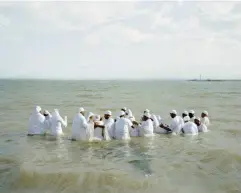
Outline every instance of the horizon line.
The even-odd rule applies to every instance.
[[[239,78],[230,79],[214,78],[208,78],[200,80],[198,79],[192,78],[186,79],[188,78],[119,78],[101,79],[87,78],[83,79],[59,78],[16,78],[18,77],[14,78],[9,77],[5,78],[0,77],[0,80],[27,80],[46,81],[146,81],[159,81],[157,80],[166,81],[195,81],[199,82],[211,80],[209,81],[241,81],[241,79]]]

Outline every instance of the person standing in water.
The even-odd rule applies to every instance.
[[[210,121],[208,117],[208,112],[207,111],[203,111],[201,115],[201,123],[205,125],[206,125],[207,128],[210,124]]]
[[[44,125],[44,136],[49,129],[50,131],[51,125],[50,119],[52,118],[52,116],[49,112],[48,110],[44,110],[43,114],[45,118]]]
[[[183,120],[179,115],[178,117],[177,112],[176,110],[172,110],[170,114],[171,118],[172,118],[172,122],[171,122],[170,126],[162,124],[159,126],[164,129],[168,132],[174,133],[175,134],[179,134],[184,124]]]
[[[44,130],[44,124],[45,118],[41,113],[41,108],[40,106],[36,106],[34,109],[34,110],[29,119],[28,128],[28,136],[38,135],[43,134]]]
[[[197,117],[194,119],[194,123],[197,125],[199,133],[200,132],[207,132],[208,130],[206,125],[202,123],[201,122],[201,121],[199,117]]]
[[[130,136],[133,137],[139,137],[140,135],[140,128],[139,124],[135,121],[133,121],[133,128],[131,129]]]
[[[114,133],[113,129],[114,131],[113,127],[114,121],[112,117],[110,116],[112,116],[112,112],[108,110],[108,111],[105,112],[104,117],[103,123],[104,123],[105,128],[108,132],[108,136],[112,138],[114,137]]]
[[[194,122],[195,116],[195,111],[194,110],[190,110],[188,116],[189,114],[190,120],[190,121]]]
[[[63,135],[62,126],[67,127],[67,117],[66,115],[64,121],[63,118],[60,116],[59,111],[58,109],[54,109],[54,112],[51,118],[50,119],[50,125],[51,135],[54,136],[58,136]]]
[[[74,117],[72,125],[72,140],[85,140],[86,138],[86,131],[88,126],[85,116],[84,118],[85,112],[84,107],[83,109],[82,107],[78,109],[78,112],[76,116]]]
[[[190,122],[190,120],[189,116],[185,116],[184,119],[184,124],[181,130],[183,134],[192,135],[197,135],[198,133],[198,129],[196,124],[192,122]]]
[[[94,120],[95,125],[93,126],[95,126],[94,131],[94,139],[99,141],[104,140],[111,140],[111,137],[110,139],[108,131],[104,124],[104,122],[100,120],[100,116],[99,115],[95,115]]]
[[[154,135],[153,130],[154,132],[153,123],[151,119],[151,114],[149,113],[145,113],[143,116],[143,120],[140,127],[140,136],[147,137],[153,136]]]
[[[125,140],[129,140],[130,138],[130,133],[132,127],[133,129],[133,125],[132,123],[129,119],[125,118],[125,112],[123,111],[122,110],[119,114],[120,119],[115,123],[115,137],[116,139]]]

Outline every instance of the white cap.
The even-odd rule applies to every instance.
[[[125,111],[128,109],[125,107],[121,108]]]
[[[207,111],[203,111],[203,115],[204,114],[208,116],[208,112]]]
[[[183,118],[184,122],[190,121],[190,117],[188,116],[186,116]]]
[[[190,110],[189,113],[194,114],[195,114],[195,111],[194,110]]]
[[[125,115],[125,112],[124,111],[120,111],[119,113],[119,117]]]
[[[94,121],[100,121],[100,115],[95,115],[94,117]]]
[[[172,114],[173,114],[177,115],[177,111],[176,110],[172,110],[171,113]]]
[[[41,107],[39,106],[34,107],[36,108],[37,112],[40,112],[41,111]]]
[[[182,113],[188,115],[188,113],[189,112],[185,111]]]
[[[150,113],[150,110],[149,109],[145,109],[145,112]]]
[[[44,112],[42,113],[46,114],[50,114],[48,110],[44,110]]]
[[[89,112],[88,117],[89,118],[95,115],[91,112]]]
[[[111,117],[112,113],[111,111],[107,111],[103,114],[108,115],[110,115]]]
[[[78,112],[84,112],[85,111],[83,107],[80,107]]]
[[[194,120],[196,120],[201,121],[201,120],[199,117],[195,117]]]
[[[144,115],[145,116],[149,118],[151,117],[151,114],[149,112],[145,112]]]

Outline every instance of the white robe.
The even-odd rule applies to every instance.
[[[50,130],[51,126],[51,121],[50,121],[52,117],[52,116],[50,113],[49,115],[45,117],[44,126],[44,132],[48,132],[46,131]]]
[[[136,127],[131,129],[130,136],[133,137],[139,137],[140,136],[139,127],[138,126]]]
[[[203,117],[205,118],[201,118],[201,123],[205,125],[206,125],[207,128],[210,124],[210,121],[208,117]]]
[[[187,134],[188,135],[197,135],[198,133],[198,129],[195,123],[188,121],[190,122],[186,122],[183,127],[184,128],[182,128],[185,135]]]
[[[28,130],[28,134],[35,135],[43,134],[44,132],[44,124],[45,118],[39,111],[38,113],[37,107],[36,107],[33,112],[29,119]]]
[[[106,125],[104,129],[103,129],[99,127],[96,127],[94,130],[94,139],[97,140],[111,140],[110,136],[109,138],[109,133],[107,128]],[[102,121],[97,121],[99,122],[95,122],[100,125],[104,125],[104,122]],[[103,136],[102,133],[102,129],[103,131]]]
[[[128,115],[124,116],[127,118],[131,121],[133,121],[131,122],[135,121],[135,118],[131,110],[129,108],[127,111]]]
[[[88,128],[88,124],[85,118],[82,114],[78,113],[74,118],[73,120],[72,127],[72,138],[78,140],[86,140],[86,133]]]
[[[173,118],[171,123],[170,128],[171,129],[173,133],[179,134],[181,130],[184,125],[184,121],[183,120],[180,116],[175,116],[177,117]]]
[[[129,119],[123,117],[119,119],[115,124],[115,138],[118,139],[125,140],[129,140],[130,138],[130,132],[132,128],[131,128],[133,124],[132,123]]]
[[[104,124],[105,128],[108,133],[108,136],[113,138],[114,136],[114,129],[113,124],[114,126],[114,122],[113,118],[110,117],[109,119],[104,119]]]
[[[140,128],[140,136],[145,137],[153,136],[154,135],[153,131],[154,132],[153,124],[151,119],[149,119],[145,121],[142,121]]]
[[[208,132],[207,126],[206,125],[201,123],[198,127],[198,131],[201,132]]]
[[[86,136],[85,140],[88,141],[92,141],[94,138],[94,122],[92,121],[90,121],[87,123]]]
[[[154,132],[156,132],[158,127],[160,126],[158,125],[160,125],[158,120],[156,116],[157,115],[152,114],[151,117],[153,120],[153,126]]]
[[[50,125],[51,135],[56,136],[58,136],[63,134],[62,127],[63,125],[63,127],[67,127],[67,118],[66,116],[64,121],[63,119],[60,115],[58,111],[55,111],[50,119]]]

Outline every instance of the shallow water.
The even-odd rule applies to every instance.
[[[57,192],[104,192],[160,192],[191,193],[216,192],[220,193],[227,192],[241,192],[241,155],[240,151],[241,137],[240,119],[241,109],[241,82],[197,82],[175,81],[22,81],[0,80],[0,193]],[[166,123],[170,122],[168,115],[170,110],[175,109],[180,112],[184,110],[194,109],[199,115],[203,109],[209,111],[212,124],[208,133],[193,137],[187,137],[163,135],[158,135],[149,139],[135,138],[128,142],[116,141],[97,143],[73,142],[67,139],[71,131],[72,118],[75,114],[79,106],[84,106],[86,110],[101,114],[108,109],[112,110],[115,115],[121,107],[126,106],[131,108],[137,119],[147,107],[157,114],[161,115]],[[67,115],[69,124],[65,132],[65,138],[58,140],[54,140],[49,137],[26,137],[26,129],[29,115],[36,104],[51,111],[55,107],[59,108],[62,116]]]

